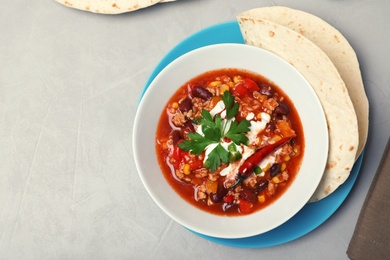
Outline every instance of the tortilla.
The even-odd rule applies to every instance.
[[[159,3],[162,0],[54,0],[66,6],[77,9],[91,12],[95,13],[108,14],[117,14],[134,11],[143,8]]]
[[[366,143],[368,133],[369,111],[369,106],[363,83],[358,60],[354,50],[342,34],[332,26],[318,17],[302,11],[280,6],[266,7],[253,9],[240,14],[239,17],[248,17],[265,19],[289,28],[301,34],[310,40],[326,53],[337,69],[347,88],[356,112],[358,121],[359,137],[359,144],[355,160],[359,157]]]
[[[279,24],[263,19],[259,19],[243,16],[238,16],[239,26],[246,43],[268,50],[283,58],[299,70],[312,86],[318,96],[324,110],[328,126],[329,136],[329,150],[327,163],[323,177],[317,189],[310,200],[313,201],[319,200],[329,195],[341,185],[348,177],[355,161],[359,140],[357,118],[354,108],[347,89],[337,69],[329,58],[318,46],[308,39],[295,31]]]

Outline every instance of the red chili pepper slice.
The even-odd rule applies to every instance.
[[[248,158],[246,160],[240,167],[238,173],[238,178],[235,184],[232,185],[231,188],[235,186],[241,182],[243,180],[249,176],[249,175],[253,170],[255,166],[259,164],[262,160],[274,151],[286,143],[291,140],[291,136],[287,138],[283,138],[280,140],[274,143],[264,147],[258,150]]]
[[[292,137],[287,137],[289,138],[283,138],[278,141],[274,143],[264,147],[258,150],[248,158],[246,160],[240,167],[239,169],[239,173],[243,175],[248,175],[254,168],[257,165],[266,157],[281,146],[288,142],[291,138]]]

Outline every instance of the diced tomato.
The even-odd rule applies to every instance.
[[[234,198],[234,196],[232,195],[228,195],[230,196],[225,196],[223,199],[224,202],[229,203],[233,202]]]
[[[180,149],[180,159],[184,159],[185,162],[188,162],[190,159],[189,153],[185,151]]]
[[[195,170],[203,167],[203,161],[195,161],[191,163],[190,164],[190,168],[191,170]]]
[[[241,84],[241,83],[237,85],[232,92],[234,93],[232,93],[234,96],[243,97],[249,94],[249,93],[248,89],[243,85],[245,84]]]
[[[245,200],[241,199],[240,201],[239,208],[241,213],[250,213],[252,211],[253,205],[253,204]]]
[[[205,181],[201,178],[198,178],[194,177],[193,179],[192,177],[191,183],[196,186],[202,185],[201,184]]]
[[[176,145],[175,144],[173,152],[172,157],[175,161],[174,166],[176,168],[178,168],[180,164],[181,160],[181,152],[182,150]]]
[[[182,150],[176,145],[175,144],[172,157],[176,160],[180,160],[181,158],[181,152]]]
[[[248,78],[245,78],[244,81],[245,86],[248,90],[253,92],[254,91],[258,91],[259,89],[258,85],[252,80]]]

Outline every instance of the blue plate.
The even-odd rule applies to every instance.
[[[323,223],[336,211],[346,198],[352,188],[359,173],[364,154],[363,152],[356,162],[347,181],[328,197],[317,202],[307,204],[292,218],[280,226],[263,234],[251,237],[238,239],[224,239],[207,236],[194,232],[196,234],[210,241],[229,246],[244,248],[260,248],[273,246],[289,242],[302,236],[312,231]],[[232,21],[215,25],[202,30],[192,35],[184,40],[172,49],[160,62],[154,70],[148,80],[142,92],[141,98],[152,81],[164,67],[177,58],[190,51],[207,45],[223,43],[244,43],[237,21]]]

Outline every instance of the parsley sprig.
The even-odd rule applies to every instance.
[[[201,113],[202,117],[197,119],[195,123],[200,124],[203,135],[196,132],[189,133],[187,134],[188,140],[183,140],[183,142],[179,143],[179,148],[186,151],[189,151],[193,154],[201,154],[210,144],[215,146],[209,154],[204,166],[214,172],[221,164],[221,162],[225,163],[229,163],[229,152],[220,144],[226,137],[237,145],[243,144],[247,144],[248,140],[247,136],[245,135],[250,129],[250,122],[244,119],[239,122],[237,122],[234,118],[237,114],[239,110],[239,105],[229,91],[225,91],[222,98],[226,111],[226,118],[223,119],[219,113],[213,117],[207,110],[203,109]]]

